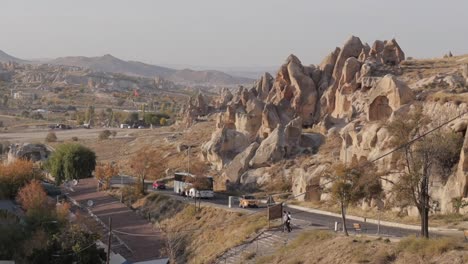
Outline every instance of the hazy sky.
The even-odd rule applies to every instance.
[[[441,56],[450,50],[455,54],[468,53],[468,23],[467,19],[468,1],[441,0],[320,0],[179,0],[75,0],[2,0],[0,4],[0,49],[20,58],[47,58],[72,55],[99,56],[108,53],[127,60],[137,60],[157,64],[172,64],[218,66],[276,66],[281,64],[290,53],[294,53],[306,64],[317,63],[336,46],[341,46],[350,35],[358,36],[365,42],[396,37],[407,56],[422,57]]]

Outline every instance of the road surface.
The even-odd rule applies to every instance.
[[[341,229],[342,218],[325,214],[314,213],[296,209],[290,207],[286,204],[284,209],[291,212],[293,220],[293,224],[300,225],[307,225],[326,228],[334,230],[335,226],[335,222],[339,222],[339,228]],[[244,209],[238,208],[238,202],[236,201],[230,209],[228,206],[228,196],[223,194],[216,193],[215,198],[209,199],[201,199],[201,205],[210,205],[216,207],[238,211],[251,212],[258,212],[266,209],[265,207],[255,208],[248,208]],[[381,225],[379,234],[383,236],[398,237],[402,237],[410,235],[417,235],[419,234],[418,230],[386,226]],[[376,224],[365,222],[364,218],[360,221],[348,219],[346,225],[350,233],[354,233],[353,224],[355,223],[359,223],[363,229],[362,233],[365,234],[374,235],[378,233],[378,225]],[[149,184],[148,191],[161,193],[185,202],[192,203],[193,199],[179,196],[177,193],[173,192],[172,187],[165,190],[153,190]],[[130,184],[134,182],[134,178],[127,176],[121,177],[114,177],[111,182],[120,185],[120,181],[122,180],[124,184]]]

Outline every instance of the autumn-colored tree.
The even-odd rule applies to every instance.
[[[117,165],[116,164],[108,163],[102,163],[98,165],[97,164],[95,171],[95,176],[103,185],[103,189],[108,189],[110,186],[110,182],[111,178],[118,175],[119,173],[119,169]]]
[[[431,206],[430,188],[431,177],[439,175],[442,181],[446,180],[446,175],[449,175],[455,164],[458,163],[460,150],[463,144],[462,138],[458,135],[452,132],[434,132],[428,135],[422,136],[427,129],[431,121],[429,117],[424,114],[422,107],[418,107],[411,111],[395,118],[386,126],[392,137],[391,147],[398,147],[402,155],[400,162],[402,166],[402,172],[399,179],[394,185],[392,189],[395,199],[395,203],[400,206],[407,206],[412,205],[417,207],[421,223],[421,228],[420,232],[422,237],[429,238],[429,213]]]
[[[139,178],[139,182],[138,187],[141,193],[145,195],[145,179],[148,177],[155,179],[163,177],[167,166],[164,160],[163,155],[161,151],[156,149],[151,149],[147,147],[141,149],[131,158],[130,162],[130,166],[135,176]]]
[[[62,203],[57,205],[55,209],[57,220],[63,223],[65,223],[67,220],[68,222],[68,217],[70,213],[70,209],[71,207],[70,203],[66,202],[64,202]]]
[[[33,163],[30,161],[19,159],[7,164],[0,163],[0,198],[4,198],[11,199],[15,197],[19,189],[29,182],[33,179],[41,179],[43,176],[39,170],[35,168]]]
[[[24,210],[25,210],[27,215],[30,216],[43,213],[49,209],[47,198],[47,195],[40,181],[32,180],[31,182],[20,189],[17,196],[17,200],[21,205]]]

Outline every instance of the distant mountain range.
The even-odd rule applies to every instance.
[[[250,84],[254,82],[254,79],[230,75],[221,71],[209,70],[198,70],[184,69],[180,70],[148,64],[136,61],[125,61],[108,54],[100,57],[90,57],[78,56],[62,57],[47,61],[28,61],[17,58],[6,53],[0,50],[0,62],[4,62],[13,61],[19,63],[45,63],[57,65],[75,66],[84,68],[88,68],[95,71],[118,73],[129,75],[140,76],[152,78],[159,76],[163,78],[179,84],[191,85],[210,86],[230,86]]]
[[[6,53],[1,50],[0,51],[0,62],[8,62],[12,61],[18,63],[29,63],[28,61],[17,58]]]

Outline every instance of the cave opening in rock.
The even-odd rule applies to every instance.
[[[388,97],[384,96],[379,96],[370,104],[369,111],[369,121],[384,121],[388,119],[391,115],[393,110],[392,109],[389,105]]]

